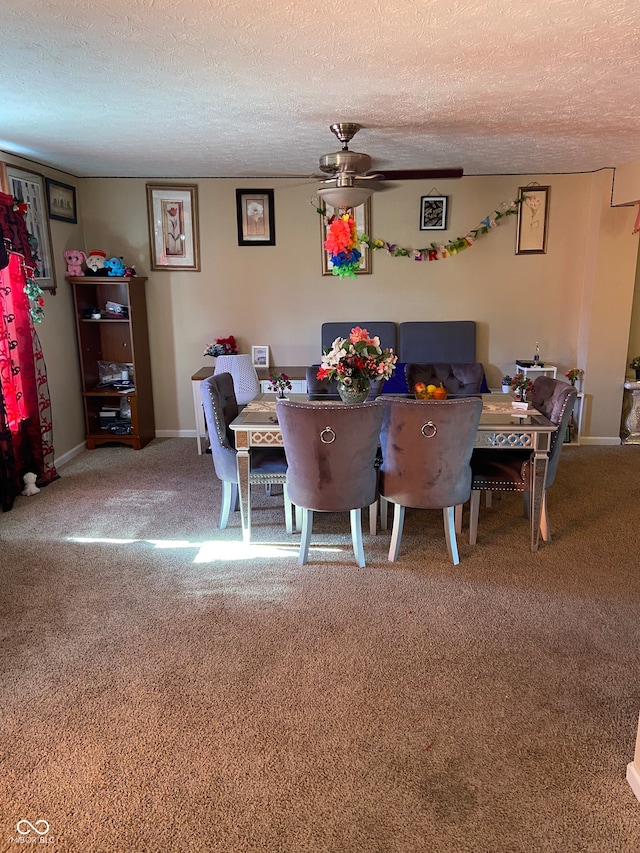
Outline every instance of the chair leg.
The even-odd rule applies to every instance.
[[[288,491],[286,483],[283,486],[285,518],[285,529],[288,534],[293,534],[293,523],[292,519],[293,507],[288,495]]]
[[[453,565],[458,565],[459,561],[455,525],[455,508],[451,506],[443,508],[443,514],[445,535],[448,553]]]
[[[463,514],[463,507],[462,503],[455,506],[455,528],[456,534],[460,534],[462,532]]]
[[[376,501],[369,506],[369,529],[370,535],[377,536],[377,523],[378,505],[378,501]]]
[[[361,568],[365,566],[365,562],[362,535],[362,521],[361,508],[350,510],[350,519],[354,554],[358,565]]]
[[[234,512],[237,508],[238,494],[238,489],[237,484],[226,481],[222,481],[222,498],[218,525],[219,529],[224,530],[227,526],[230,512],[233,506]]]
[[[386,530],[388,526],[388,507],[389,501],[381,495],[379,496],[380,510],[380,530]]]
[[[395,504],[392,533],[388,557],[388,561],[396,561],[398,556],[400,544],[402,538],[402,534],[405,514],[405,507],[399,504]]]
[[[477,490],[472,490],[470,498],[469,538],[469,545],[475,545],[477,541],[477,534],[479,510],[481,492]]]
[[[301,507],[295,506],[295,525],[296,531],[301,531],[302,527],[303,511]]]
[[[523,514],[524,518],[529,519],[531,518],[531,509],[530,492],[526,491],[522,493],[523,505]]]
[[[301,535],[301,539],[298,563],[300,565],[305,565],[308,560],[308,555],[313,522],[313,511],[309,509],[295,507],[300,510],[302,516]]]

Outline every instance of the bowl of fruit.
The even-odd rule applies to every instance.
[[[417,382],[414,386],[414,390],[415,398],[420,400],[429,399],[434,399],[443,400],[447,398],[447,391],[441,382],[438,386],[431,384],[427,384],[423,382]]]

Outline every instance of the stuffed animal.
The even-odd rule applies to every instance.
[[[67,263],[67,275],[73,277],[84,276],[84,272],[82,268],[82,264],[86,259],[85,253],[79,250],[65,250],[63,253],[65,259]]]
[[[104,266],[108,271],[108,275],[122,277],[125,271],[125,267],[122,257],[112,257],[104,262]]]
[[[107,253],[102,250],[92,250],[88,255],[85,262],[87,268],[86,275],[100,276],[105,274],[103,270]]]
[[[36,485],[37,477],[35,473],[28,473],[23,476],[23,480],[25,484],[25,488],[21,494],[25,496],[31,496],[39,493],[40,489]]]

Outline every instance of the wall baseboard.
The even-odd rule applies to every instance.
[[[633,763],[629,763],[627,766],[626,778],[636,798],[640,801],[640,774]]]
[[[60,456],[54,458],[54,464],[56,467],[61,467],[83,452],[86,448],[86,442],[83,441],[66,453]]]
[[[618,446],[622,443],[619,436],[614,437],[604,436],[600,437],[596,436],[580,436],[580,445],[597,445]]]

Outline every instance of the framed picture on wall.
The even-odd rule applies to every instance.
[[[77,223],[76,202],[76,192],[75,187],[46,178],[46,189],[49,218],[74,224]]]
[[[546,186],[533,185],[518,188],[518,199],[524,199],[518,206],[516,254],[546,254],[550,188]]]
[[[422,196],[420,204],[420,215],[419,226],[420,230],[446,230],[447,222],[448,196]]]
[[[197,185],[166,185],[146,184],[151,255],[151,269],[158,270],[200,271],[198,224]]]
[[[270,189],[249,190],[245,189],[236,189],[236,209],[239,246],[275,245],[274,191]]]
[[[323,210],[323,214],[320,218],[321,242],[322,276],[333,275],[333,266],[324,247],[324,243],[327,238],[330,217],[341,215],[344,211],[326,204],[321,201],[320,205]],[[365,203],[346,211],[354,218],[357,234],[371,234],[371,197]],[[354,274],[370,274],[372,270],[372,250],[362,243],[359,248],[362,253],[360,261],[360,267]]]
[[[35,276],[38,286],[44,290],[56,291],[55,271],[51,251],[51,237],[45,197],[44,179],[41,174],[23,170],[6,163],[6,174],[9,193],[20,202],[26,203],[28,207],[25,220],[31,243],[32,252],[36,266]]]

